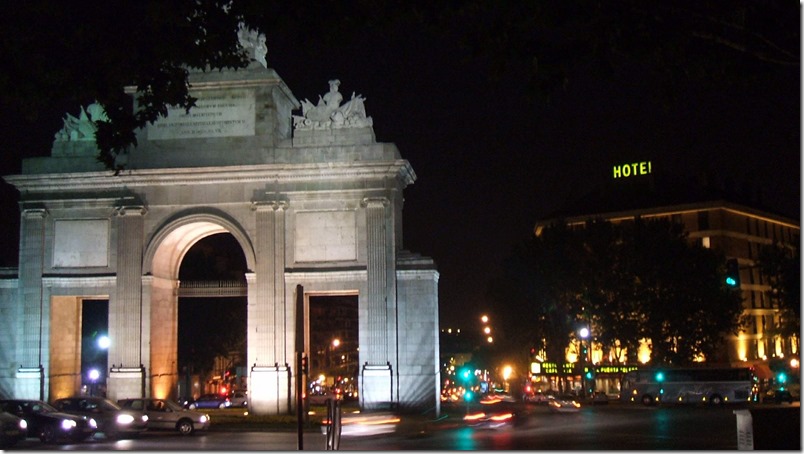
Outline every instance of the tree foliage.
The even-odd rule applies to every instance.
[[[73,108],[97,101],[105,108],[110,121],[98,125],[99,160],[109,168],[117,167],[116,156],[136,145],[135,131],[166,114],[169,105],[191,108],[195,101],[188,91],[188,67],[210,70],[245,67],[248,62],[238,43],[236,33],[240,22],[264,32],[285,33],[288,43],[311,41],[340,43],[344,49],[370,29],[379,40],[390,27],[416,27],[444,40],[457,40],[476,58],[487,60],[501,72],[512,66],[524,66],[535,99],[546,99],[588,74],[616,80],[618,74],[646,68],[658,76],[670,97],[682,95],[679,84],[690,79],[712,83],[750,83],[763,74],[781,68],[798,77],[800,24],[798,4],[784,0],[726,2],[690,0],[667,2],[645,2],[634,0],[587,2],[581,0],[425,2],[390,1],[378,2],[252,2],[240,0],[157,0],[95,2],[91,4],[46,0],[20,2],[0,17],[0,51],[4,56],[5,71],[0,76],[3,109],[18,111],[32,121],[55,104]],[[136,111],[132,111],[131,98],[122,91],[127,85],[136,87],[139,97]]]
[[[716,360],[724,334],[737,332],[741,310],[740,295],[724,286],[725,257],[688,240],[680,225],[661,220],[636,222],[614,224],[604,221],[589,221],[584,228],[570,228],[560,222],[550,226],[518,248],[506,262],[503,277],[494,283],[492,295],[500,305],[500,314],[507,314],[507,346],[524,350],[530,346],[545,351],[550,361],[563,362],[566,348],[583,326],[591,326],[593,341],[601,345],[606,352],[615,352],[614,362],[635,362],[640,339],[649,339],[652,347],[651,361],[663,364],[689,364],[702,354],[709,360]]]
[[[800,291],[801,280],[800,265],[800,255],[798,243],[786,246],[778,241],[761,249],[758,261],[760,272],[767,278],[771,288],[767,293],[768,297],[780,311],[780,323],[774,327],[775,334],[785,337],[800,335],[800,314],[801,310]]]
[[[237,40],[238,24],[245,19],[235,2],[214,0],[122,1],[97,2],[76,12],[77,3],[36,0],[17,4],[9,14],[4,14],[0,28],[0,47],[5,57],[6,77],[0,77],[0,90],[4,92],[3,108],[18,110],[31,121],[55,103],[81,107],[97,100],[105,109],[110,122],[98,122],[96,137],[99,150],[98,159],[109,168],[115,168],[115,157],[136,145],[135,130],[166,115],[169,105],[191,108],[196,100],[189,94],[188,67],[208,70],[245,67],[248,62]],[[124,89],[129,86],[136,87],[138,100],[136,111]]]
[[[766,72],[787,69],[796,75],[800,64],[800,28],[799,5],[782,0],[761,2],[739,1],[734,2],[690,0],[667,2],[647,2],[636,0],[614,0],[603,2],[568,0],[521,1],[500,3],[492,0],[476,0],[443,6],[441,25],[456,30],[465,46],[477,55],[489,58],[501,71],[513,64],[526,64],[535,93],[547,96],[574,83],[587,72],[617,80],[617,75],[637,69],[649,69],[662,80],[667,94],[671,97],[680,95],[677,87],[686,80],[712,84],[749,83]]]

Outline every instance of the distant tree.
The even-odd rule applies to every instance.
[[[689,241],[681,225],[665,220],[643,221],[638,219],[633,223],[624,225],[622,258],[630,258],[630,273],[633,277],[633,288],[628,292],[636,295],[639,309],[640,337],[650,339],[652,344],[651,361],[655,363],[685,365],[694,361],[696,357],[703,356],[708,360],[719,360],[717,356],[724,334],[735,334],[739,326],[742,303],[739,292],[728,288],[725,284],[725,257],[716,251],[702,247],[699,243]]]
[[[761,273],[767,278],[771,288],[766,294],[779,310],[780,315],[779,322],[773,329],[773,334],[786,338],[793,336],[800,336],[800,314],[801,310],[800,291],[801,282],[800,261],[800,251],[798,243],[786,245],[776,241],[772,244],[765,246],[760,250],[758,265]]]
[[[506,263],[502,277],[495,281],[493,295],[498,301],[499,312],[505,315],[507,338],[506,348],[544,350],[550,360],[560,364],[564,362],[567,347],[576,337],[581,326],[592,327],[592,340],[602,346],[605,351],[628,352],[628,358],[619,355],[614,361],[635,361],[639,342],[648,338],[652,343],[652,362],[667,364],[689,364],[701,355],[715,361],[724,334],[737,332],[742,307],[739,294],[724,285],[725,257],[712,250],[690,242],[680,225],[664,221],[643,221],[615,224],[590,219],[585,228],[570,229],[560,222],[546,228],[516,251]]]

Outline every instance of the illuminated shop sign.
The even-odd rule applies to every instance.
[[[592,368],[596,374],[623,374],[640,368],[636,365],[597,365]],[[558,374],[559,368],[557,364],[553,362],[531,362],[531,374]],[[564,363],[564,374],[569,375],[574,374],[574,369],[575,363]],[[584,371],[588,371],[590,367],[584,367]]]
[[[652,168],[651,161],[645,161],[643,162],[638,162],[626,164],[616,165],[613,168],[613,179],[632,177],[635,176],[652,174]]]

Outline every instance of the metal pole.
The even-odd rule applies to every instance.
[[[296,285],[296,311],[295,368],[296,404],[297,426],[297,444],[298,450],[303,450],[303,422],[304,418],[303,397],[304,386],[303,382],[302,363],[302,353],[304,349],[304,293],[302,285]]]

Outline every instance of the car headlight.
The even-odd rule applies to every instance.
[[[76,427],[77,423],[73,420],[65,419],[61,421],[61,428],[66,431]]]
[[[26,420],[25,419],[21,419],[19,423],[19,428],[22,430],[27,430],[28,424]]]
[[[142,421],[148,423],[146,422],[150,419],[149,418],[147,415],[143,414],[142,417]]]
[[[209,421],[209,417],[207,415],[203,415],[199,418],[199,422],[203,424]]]
[[[93,429],[97,429],[97,423],[95,419],[94,418],[90,418],[88,422],[89,427]]]
[[[134,419],[135,418],[131,415],[127,414],[120,414],[122,415],[118,415],[116,419],[118,424],[128,425],[129,424],[133,423]]]

